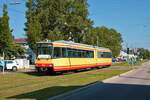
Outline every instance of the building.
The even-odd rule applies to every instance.
[[[30,60],[30,64],[34,63],[35,57],[36,57],[35,52],[34,54],[32,50],[29,46],[26,38],[17,38],[13,40],[16,41],[14,42],[22,46],[25,50],[25,54],[22,56],[19,57],[21,58],[25,58],[29,60]]]
[[[132,49],[128,51],[127,50],[121,50],[119,56],[119,58],[127,60],[129,58],[135,58],[135,60],[138,56],[137,55],[137,49]],[[128,55],[127,51],[128,52],[130,53]]]

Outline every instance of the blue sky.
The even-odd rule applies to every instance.
[[[121,33],[124,41],[124,45],[126,46],[127,45],[130,47],[144,47],[150,49],[150,12],[149,14],[150,8],[150,0],[89,0],[89,4],[90,18],[94,20],[95,24],[95,26],[104,26],[102,25],[112,28],[114,28]]]
[[[150,4],[150,0],[88,0],[89,6],[89,16],[94,22],[95,23],[94,26],[106,26],[110,28],[114,28],[115,29],[121,33],[124,41],[124,46],[133,47],[131,48],[138,47],[143,47],[149,49],[150,49]],[[19,5],[9,5],[10,24],[14,31],[13,33],[15,37],[24,37],[25,35],[24,29],[23,31],[25,20],[26,22],[25,15],[25,9],[26,11],[25,4],[25,0],[0,0],[0,15],[2,14],[1,9],[2,4],[5,3],[9,4],[10,3],[14,1],[19,1],[22,3]]]

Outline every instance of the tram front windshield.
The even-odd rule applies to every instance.
[[[38,53],[37,51],[38,55],[38,58],[51,58],[52,54],[52,46],[41,46],[39,47],[38,48]]]

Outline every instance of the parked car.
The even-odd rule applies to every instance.
[[[3,65],[4,67],[3,62],[4,61],[0,61],[0,71],[4,70],[3,69]]]
[[[0,60],[0,72],[3,71],[3,66],[4,67],[5,67],[4,69],[6,69],[5,65],[4,61],[2,60]]]
[[[17,70],[19,67],[19,65],[16,61],[12,60],[5,60],[5,66],[7,70],[17,71]]]
[[[117,62],[117,59],[116,58],[112,58],[112,62]]]

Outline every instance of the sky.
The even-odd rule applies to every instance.
[[[122,36],[124,43],[123,42],[124,47],[137,48],[142,47],[150,50],[150,0],[88,0],[89,8],[89,18],[90,18],[94,21],[94,25],[95,27],[100,26],[104,26],[115,29],[122,34]],[[16,37],[25,37],[24,26],[25,28],[24,23],[26,22],[25,15],[26,8],[25,5],[25,0],[0,0],[0,16],[2,13],[2,5],[3,3],[7,3],[10,17],[10,25],[13,30],[13,35]],[[19,2],[22,4],[14,5],[10,4],[13,2]]]

